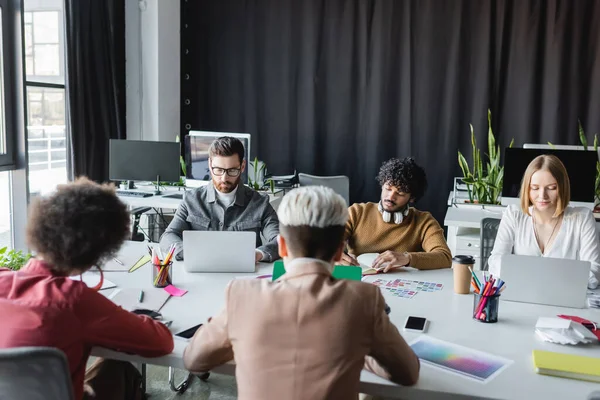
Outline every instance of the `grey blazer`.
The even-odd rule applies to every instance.
[[[167,250],[172,244],[176,245],[175,255],[178,260],[183,259],[183,253],[182,232],[186,230],[235,231],[254,231],[256,235],[256,243],[257,249],[263,252],[265,257],[262,261],[270,262],[279,258],[276,238],[279,233],[279,224],[277,214],[269,202],[269,197],[243,185],[239,185],[236,194],[234,203],[225,210],[216,201],[215,189],[212,182],[207,185],[185,193],[184,198],[171,222],[160,239],[160,245],[163,250]],[[261,238],[261,232],[267,242],[263,245]]]

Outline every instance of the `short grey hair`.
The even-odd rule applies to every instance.
[[[335,226],[345,226],[348,219],[348,212],[347,205],[343,197],[336,193],[331,188],[320,186],[306,186],[293,189],[283,197],[277,212],[280,224],[288,226],[307,226],[317,228],[325,228]]]

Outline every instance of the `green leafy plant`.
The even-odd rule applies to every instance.
[[[20,269],[31,257],[30,253],[25,254],[19,250],[8,250],[7,246],[0,249],[0,267],[4,267],[16,271]]]
[[[273,194],[275,190],[274,181],[270,178],[263,179],[262,185],[259,181],[262,173],[263,178],[266,172],[266,165],[264,162],[260,162],[256,156],[255,159],[249,163],[253,170],[253,176],[249,176],[248,179],[249,183],[247,184],[255,190],[264,190],[269,189]]]
[[[473,164],[471,169],[466,159],[460,151],[458,151],[458,162],[463,174],[462,181],[466,184],[470,203],[489,204],[500,204],[499,198],[501,193],[504,173],[504,167],[500,165],[500,146],[496,144],[496,140],[492,130],[491,115],[491,111],[488,109],[488,153],[484,153],[489,160],[484,164],[482,153],[477,147],[473,125],[470,124]],[[512,147],[514,143],[514,139],[512,139],[508,147]]]

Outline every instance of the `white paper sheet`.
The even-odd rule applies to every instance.
[[[88,271],[83,274],[80,280],[80,275],[72,276],[69,278],[78,281],[83,281],[88,287],[92,288],[96,286],[100,281],[100,275],[98,272],[94,272]],[[117,287],[117,285],[109,280],[105,278],[104,279],[102,286],[100,290],[103,290]]]

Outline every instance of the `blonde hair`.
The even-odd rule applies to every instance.
[[[277,212],[280,224],[288,226],[306,226],[316,228],[325,228],[333,226],[345,226],[348,218],[348,212],[346,203],[344,199],[330,188],[319,186],[307,186],[294,189],[283,197]]]
[[[570,181],[565,167],[558,157],[551,155],[540,155],[530,162],[524,174],[521,185],[520,194],[521,209],[525,214],[530,215],[529,211],[529,207],[532,203],[530,196],[530,187],[531,179],[534,173],[541,170],[547,170],[556,179],[558,188],[558,194],[557,207],[553,217],[561,215],[568,204],[570,200]]]

